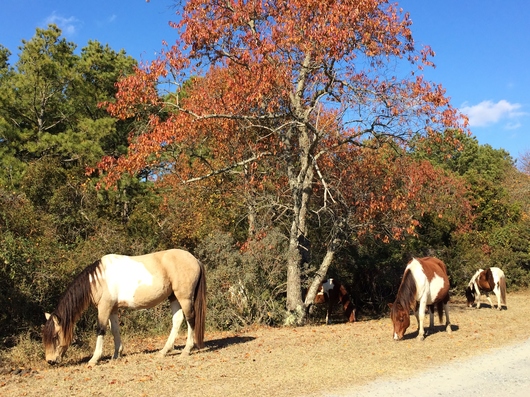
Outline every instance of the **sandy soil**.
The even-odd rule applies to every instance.
[[[421,342],[416,341],[416,322],[414,318],[404,340],[396,343],[392,338],[392,325],[388,318],[336,324],[329,326],[319,324],[297,328],[257,328],[238,333],[208,333],[206,348],[183,359],[178,354],[183,345],[184,337],[180,337],[175,351],[162,359],[156,353],[164,344],[164,338],[133,339],[123,335],[127,355],[118,360],[109,360],[112,347],[111,337],[106,339],[105,359],[95,368],[87,368],[85,364],[90,357],[92,347],[85,346],[80,353],[68,352],[65,363],[59,367],[49,367],[42,361],[20,368],[10,370],[8,374],[0,375],[0,396],[97,396],[102,395],[125,396],[253,396],[300,396],[365,395],[366,390],[382,392],[384,396],[406,378],[406,384],[417,377],[423,386],[423,395],[447,395],[443,393],[425,394],[425,387],[430,385],[421,374],[432,380],[437,368],[454,368],[451,376],[446,374],[447,384],[456,383],[463,390],[467,379],[474,383],[472,369],[484,367],[469,365],[471,358],[483,354],[497,355],[501,350],[523,351],[518,346],[530,337],[528,322],[530,315],[530,291],[508,294],[508,310],[494,310],[483,304],[480,310],[466,308],[462,299],[451,303],[452,334],[445,333],[442,326],[436,326],[436,332]],[[366,389],[371,387],[382,387],[383,389]]]

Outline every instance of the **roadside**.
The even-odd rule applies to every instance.
[[[519,397],[526,397],[530,395],[530,338],[524,342],[506,346],[465,360],[450,363],[421,373],[407,379],[395,380],[378,380],[362,387],[354,387],[340,394],[325,394],[325,396],[358,396],[385,397],[391,395],[414,397],[444,396],[461,397],[483,396],[488,397],[508,396]]]

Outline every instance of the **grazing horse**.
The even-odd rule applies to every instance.
[[[506,281],[504,272],[499,267],[492,267],[486,270],[480,269],[473,275],[466,290],[467,306],[472,307],[476,299],[477,302],[476,309],[480,308],[481,303],[480,302],[481,292],[484,292],[492,308],[495,308],[488,294],[493,291],[497,298],[497,306],[498,310],[502,310],[502,305],[506,306]]]
[[[423,323],[426,309],[428,306],[430,317],[430,327],[431,333],[434,329],[434,307],[436,304],[440,322],[442,322],[443,312],[445,310],[446,322],[446,331],[451,334],[451,329],[448,310],[449,292],[449,281],[445,264],[439,259],[432,257],[426,257],[422,258],[413,258],[408,264],[406,268],[394,303],[388,306],[392,309],[390,314],[394,328],[394,339],[399,340],[403,338],[406,330],[410,324],[410,317],[409,312],[412,308],[418,322],[418,340],[424,340],[424,327]],[[419,302],[419,309],[417,309],[417,302]]]
[[[344,314],[349,322],[355,322],[355,314],[356,310],[355,307],[351,301],[348,293],[346,289],[338,280],[331,278],[323,281],[318,290],[314,300],[314,304],[321,304],[326,303],[328,304],[326,316],[326,324],[330,324],[330,318],[334,305],[338,304],[342,305]]]
[[[119,332],[118,308],[145,309],[153,307],[169,298],[172,315],[172,328],[168,339],[160,354],[164,355],[171,349],[184,317],[188,327],[187,342],[181,354],[188,355],[195,345],[201,349],[204,345],[204,330],[206,310],[206,291],[205,270],[202,264],[188,251],[173,249],[139,256],[106,255],[84,269],[70,284],[61,298],[55,311],[51,314],[46,314],[46,323],[43,330],[43,338],[46,362],[54,365],[63,357],[73,338],[74,325],[91,303],[95,305],[98,311],[96,348],[88,365],[95,365],[103,354],[103,340],[109,320],[115,347],[113,359],[118,358],[123,349]]]

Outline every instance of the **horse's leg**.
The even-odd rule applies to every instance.
[[[195,327],[195,315],[193,305],[191,299],[181,299],[180,302],[187,324],[188,332],[186,344],[184,348],[181,353],[181,355],[189,355],[191,351],[195,345],[194,337]]]
[[[328,304],[326,316],[326,323],[327,325],[331,324],[331,315],[333,307],[332,299],[331,298],[328,300]]]
[[[170,334],[166,343],[162,350],[160,352],[160,356],[165,356],[169,350],[174,347],[174,342],[177,336],[182,323],[184,318],[183,312],[178,300],[174,299],[176,300],[171,301],[170,304],[172,315],[172,328]]]
[[[481,300],[481,296],[479,288],[476,288],[476,308],[479,309],[481,305],[480,298]]]
[[[103,352],[103,340],[106,333],[107,328],[110,315],[111,315],[112,309],[109,305],[100,303],[98,306],[97,336],[96,345],[92,358],[89,360],[88,365],[91,366],[95,365],[101,357]]]
[[[443,304],[443,309],[445,313],[446,321],[446,332],[450,334],[451,333],[452,333],[451,325],[449,317],[449,312],[448,307],[450,306],[446,303]]]
[[[498,310],[502,310],[501,299],[501,292],[499,286],[496,286],[493,291],[497,299],[497,306]]]
[[[494,306],[492,301],[490,297],[488,292],[485,293],[487,299],[489,302],[491,308],[494,309]]]
[[[434,304],[427,306],[429,313],[429,329],[427,333],[427,335],[430,335],[434,333]]]
[[[426,303],[424,300],[420,301],[419,308],[417,313],[418,327],[418,333],[417,340],[422,341],[424,340],[424,320],[426,307]]]
[[[123,346],[121,341],[119,321],[117,310],[110,314],[110,328],[114,338],[114,343],[115,349],[114,354],[112,358],[115,359],[119,358],[119,357],[123,350]]]

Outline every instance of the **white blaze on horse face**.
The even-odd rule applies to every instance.
[[[118,302],[126,303],[128,307],[133,308],[136,306],[135,299],[135,293],[140,286],[149,286],[153,285],[153,276],[142,263],[134,260],[131,257],[111,254],[103,257],[102,262],[105,267],[104,276],[109,291],[113,299]]]

